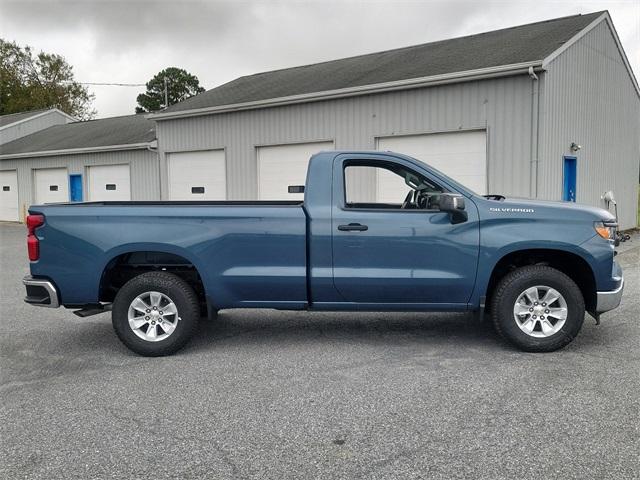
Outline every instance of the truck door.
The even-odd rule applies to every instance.
[[[363,304],[394,304],[398,307],[420,308],[425,307],[458,308],[468,302],[474,286],[478,259],[479,241],[478,214],[474,204],[467,199],[468,221],[453,225],[449,215],[437,209],[438,194],[451,189],[437,183],[429,173],[402,159],[373,154],[369,157],[360,155],[353,157],[338,156],[334,161],[333,177],[332,236],[334,285],[345,301]]]

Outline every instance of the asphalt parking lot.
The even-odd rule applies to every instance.
[[[136,356],[120,344],[112,330],[108,313],[82,320],[66,310],[34,308],[23,303],[22,277],[28,272],[24,226],[0,224],[1,291],[0,478],[156,478],[338,478],[342,479],[537,478],[640,478],[640,238],[636,236],[618,257],[624,267],[627,285],[621,308],[604,316],[600,327],[588,316],[580,336],[564,350],[549,354],[522,354],[501,341],[491,328],[464,314],[303,313],[263,311],[223,311],[216,323],[202,323],[198,337],[176,356],[152,359]]]

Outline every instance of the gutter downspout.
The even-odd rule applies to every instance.
[[[538,155],[539,133],[539,78],[534,71],[534,69],[531,65],[528,70],[528,74],[532,80],[531,107],[531,142],[530,165],[530,197],[534,199],[538,197],[538,176],[539,162]]]
[[[161,200],[162,198],[162,178],[161,165],[159,148],[157,138],[154,142],[146,147],[146,150],[156,154],[157,162],[157,172],[159,184],[158,186],[159,188],[158,192]]]

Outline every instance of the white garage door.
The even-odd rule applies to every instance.
[[[288,194],[288,187],[292,185],[304,185],[305,183],[309,158],[320,151],[333,149],[333,142],[314,142],[307,143],[258,147],[257,152],[259,199],[264,200],[296,200],[304,198],[304,194]]]
[[[128,164],[116,165],[92,166],[87,168],[88,190],[88,199],[91,201],[127,201],[131,200],[130,178],[130,169]]]
[[[69,202],[68,183],[67,168],[53,168],[51,169],[34,169],[35,198],[35,204],[62,202]]]
[[[167,154],[168,162],[169,199],[174,200],[226,200],[226,173],[225,154],[224,150],[201,151],[173,153]]]
[[[414,157],[438,169],[477,193],[482,194],[487,194],[486,161],[486,131],[468,131],[379,138],[377,148],[384,151],[388,150]]]
[[[14,169],[7,171],[0,171],[0,220],[5,221],[19,221],[18,206],[17,181],[17,173]]]

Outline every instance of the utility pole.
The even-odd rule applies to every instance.
[[[168,100],[168,79],[165,75],[164,80],[164,91],[165,103],[165,107],[166,109],[169,105]]]

